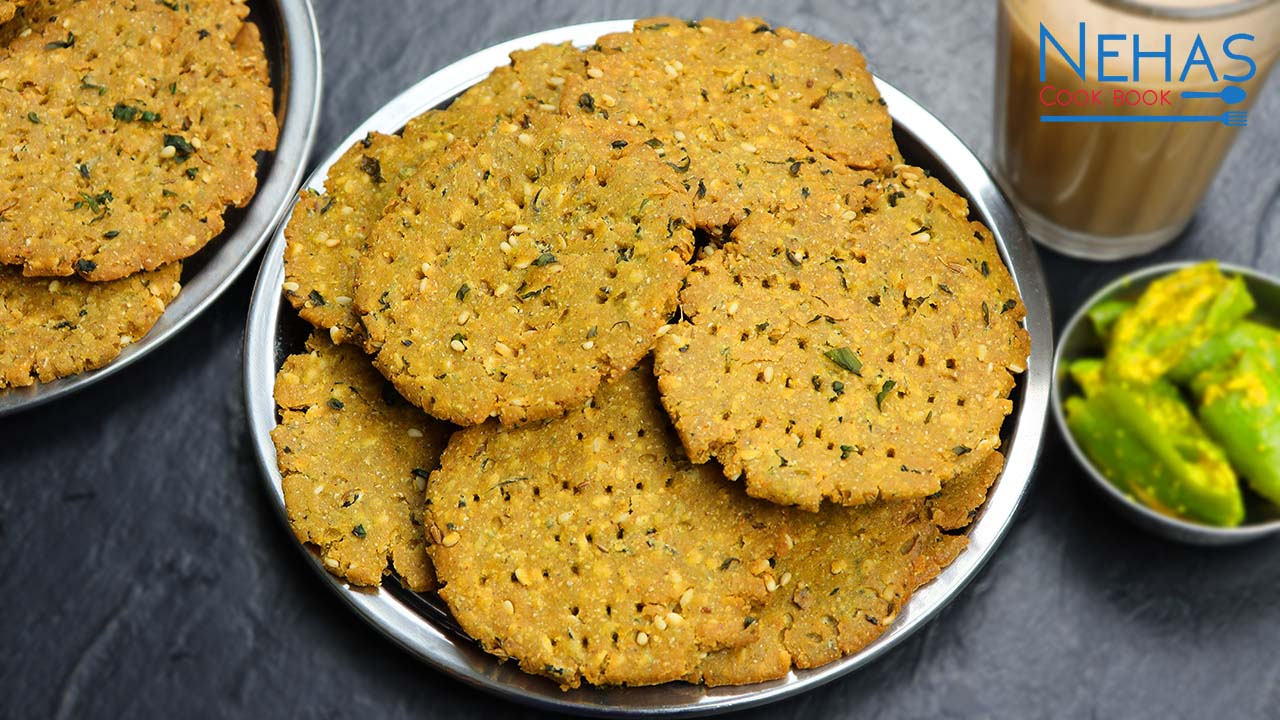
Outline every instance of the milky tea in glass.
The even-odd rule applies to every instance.
[[[1001,183],[1020,212],[1031,235],[1044,244],[1071,255],[1095,259],[1115,259],[1147,253],[1173,239],[1187,225],[1242,124],[1261,121],[1247,116],[1280,47],[1280,0],[1146,0],[1001,0],[998,14],[995,149]],[[1216,97],[1184,98],[1184,93],[1218,93]]]

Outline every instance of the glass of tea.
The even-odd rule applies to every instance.
[[[997,30],[995,148],[999,179],[1036,240],[1063,253],[1098,260],[1118,259],[1147,253],[1174,239],[1187,225],[1239,130],[1259,120],[1248,115],[1280,48],[1280,0],[1001,0]]]

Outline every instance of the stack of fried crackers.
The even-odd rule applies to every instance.
[[[257,153],[275,148],[277,127],[263,44],[244,0],[215,0],[197,3],[144,0],[21,0],[0,3],[0,352],[0,388],[45,382],[102,366],[148,332],[179,291],[182,263],[222,231],[224,209],[247,204],[256,189]]]
[[[447,107],[415,118],[397,135],[372,134],[352,146],[329,171],[324,192],[304,191],[287,228],[284,295],[316,329],[304,353],[287,358],[275,382],[281,420],[274,432],[289,518],[299,539],[315,547],[328,570],[356,585],[377,585],[388,575],[413,591],[437,591],[463,629],[489,652],[563,685],[749,684],[829,662],[864,647],[893,623],[910,596],[964,549],[966,528],[1001,469],[1000,430],[1029,350],[1020,298],[988,228],[969,220],[966,201],[900,157],[886,109],[857,50],[752,19],[691,21],[655,17],[584,50],[549,45],[522,52]]]

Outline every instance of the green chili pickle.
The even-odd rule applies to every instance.
[[[1231,461],[1253,490],[1273,503],[1280,504],[1280,370],[1275,355],[1257,350],[1244,351],[1231,361],[1200,374],[1192,383],[1193,390],[1200,401],[1199,416],[1206,430],[1220,444]]]
[[[1222,274],[1216,263],[1212,261],[1188,267],[1151,283],[1134,306],[1120,315],[1111,331],[1106,370],[1108,378],[1142,384],[1150,383],[1163,376],[1209,339],[1229,329],[1254,309],[1254,302],[1241,278],[1229,278]]]
[[[1066,406],[1069,429],[1099,470],[1123,492],[1159,512],[1217,526],[1237,526],[1244,518],[1243,500],[1237,478],[1223,451],[1209,438],[1182,399],[1177,388],[1161,380],[1149,386],[1133,387],[1114,384],[1096,387],[1090,397],[1069,397]]]

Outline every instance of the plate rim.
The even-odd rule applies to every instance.
[[[932,582],[918,590],[890,629],[861,651],[812,670],[793,670],[784,678],[751,685],[711,688],[677,683],[637,688],[584,688],[563,692],[551,681],[524,674],[512,663],[501,663],[414,611],[386,587],[356,590],[326,571],[315,553],[308,551],[289,528],[270,430],[277,424],[273,395],[279,322],[282,307],[284,224],[280,225],[263,259],[250,307],[243,354],[245,402],[254,452],[272,504],[292,544],[309,558],[308,564],[347,605],[382,634],[420,660],[454,678],[508,700],[541,709],[605,717],[635,717],[704,715],[759,706],[818,687],[877,659],[927,623],[962,591],[989,559],[1009,529],[1032,480],[1047,423],[1053,335],[1047,287],[1038,256],[1011,205],[973,151],[922,106],[877,76],[875,81],[894,118],[896,128],[920,140],[963,187],[975,215],[990,227],[1028,310],[1024,324],[1033,341],[1026,371],[1020,379],[1005,467],[971,528],[969,546]],[[374,112],[320,162],[303,186],[321,189],[328,170],[347,148],[371,130],[393,132],[419,113],[450,98],[507,62],[509,52],[548,42],[587,45],[603,34],[631,30],[633,19],[570,25],[524,36],[475,52],[425,77]]]
[[[204,267],[183,284],[182,290],[149,331],[102,367],[46,382],[36,382],[30,386],[0,389],[0,417],[36,408],[84,389],[128,367],[172,339],[213,304],[247,270],[290,209],[308,167],[318,128],[322,91],[322,60],[319,30],[311,0],[272,0],[281,23],[282,57],[284,61],[280,79],[287,91],[281,95],[281,106],[285,111],[276,148],[272,153],[265,178],[244,210],[244,217],[232,233],[216,237],[200,251],[213,251]]]

